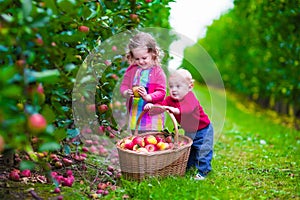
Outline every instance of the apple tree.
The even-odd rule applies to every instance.
[[[5,0],[0,2],[0,35],[1,39],[0,48],[0,81],[1,85],[0,108],[0,119],[1,123],[0,138],[0,150],[7,152],[14,151],[27,152],[29,161],[38,162],[38,152],[50,152],[57,151],[68,154],[74,146],[81,144],[75,140],[81,132],[74,125],[72,106],[72,93],[77,73],[86,57],[102,42],[121,32],[147,26],[157,26],[169,28],[168,18],[169,14],[168,0],[158,1],[132,1],[115,0],[111,1],[63,0],[27,0],[15,1]],[[96,101],[89,107],[84,109],[95,109],[101,124],[105,125],[107,134],[114,126],[110,109],[110,94],[116,82],[122,75],[127,65],[118,58],[112,65],[101,78],[96,93]],[[32,162],[26,162],[25,168],[32,167]]]

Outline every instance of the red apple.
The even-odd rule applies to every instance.
[[[64,180],[62,182],[62,186],[72,187],[72,185],[74,181],[71,177],[67,177],[69,178],[64,178]]]
[[[133,150],[134,143],[131,141],[126,142],[125,140],[124,144],[124,148],[131,150]]]
[[[89,110],[91,112],[95,112],[96,111],[96,107],[95,104],[88,104],[90,105],[86,105],[87,110]]]
[[[146,145],[149,144],[155,144],[153,145],[157,144],[157,138],[156,140],[155,136],[151,135],[146,135],[148,136],[145,136],[144,140]]]
[[[62,175],[58,175],[54,177],[57,182],[60,183],[65,179]]]
[[[42,38],[36,38],[35,41],[36,44],[40,46],[42,46],[44,43]]]
[[[157,143],[156,147],[157,146],[159,150],[165,150],[169,148],[169,144],[164,142],[161,142]]]
[[[104,113],[105,112],[108,110],[108,106],[106,104],[102,104],[98,106],[98,109],[100,113]]]
[[[168,144],[169,143],[173,142],[173,139],[171,135],[170,135],[166,137],[165,140]]]
[[[66,175],[67,173],[68,178],[69,177],[73,176],[73,174],[72,170],[67,170]]]
[[[27,62],[23,59],[18,60],[16,61],[16,65],[19,67],[23,67],[26,63]]]
[[[53,192],[56,193],[60,193],[61,192],[59,187],[56,187]]]
[[[46,129],[47,123],[46,119],[43,117],[44,116],[38,113],[34,113],[36,114],[33,114],[29,117],[28,122],[28,127],[32,132],[37,133],[43,132]]]
[[[135,22],[136,21],[138,21],[138,17],[139,18],[137,14],[130,14],[130,19]]]
[[[185,141],[181,141],[180,143],[179,141],[179,146],[184,146],[188,143]]]
[[[36,90],[38,94],[39,93],[40,94],[44,94],[44,89],[42,83],[39,83]]]
[[[84,152],[88,152],[89,151],[87,147],[82,147],[82,151]]]
[[[82,25],[83,26],[79,26],[78,29],[80,32],[88,33],[89,31],[89,27]]]
[[[120,108],[122,105],[123,104],[119,101],[116,101],[114,104],[114,108]]]
[[[14,170],[10,172],[9,177],[11,180],[18,181],[20,180],[20,176],[17,170]]]
[[[111,77],[112,78],[115,80],[118,80],[119,77],[115,74],[112,74]]]
[[[120,145],[122,149],[123,146],[123,148],[132,150],[134,143],[133,145],[132,139],[127,138],[125,139],[124,140],[121,144],[122,145]]]
[[[100,182],[97,186],[98,189],[105,190],[107,188],[107,184],[102,182]]]
[[[146,148],[148,152],[153,152],[157,150],[157,146],[153,144],[148,144],[144,147]]]
[[[106,66],[110,66],[112,64],[110,60],[105,60],[104,63]]]
[[[155,136],[155,137],[157,141],[157,143],[162,142],[164,142],[166,140],[162,137],[164,136],[157,136],[159,135]]]
[[[98,127],[98,132],[99,134],[103,134],[105,131],[105,127],[101,125],[101,126]]]
[[[104,190],[102,189],[100,189],[96,191],[96,194],[103,194],[104,192]]]
[[[107,170],[113,172],[114,171],[114,167],[110,165],[108,167],[107,165]]]
[[[63,158],[62,161],[66,166],[69,166],[73,164],[73,161],[67,158]]]
[[[113,45],[115,46],[112,46],[112,51],[117,51],[117,46]]]
[[[31,175],[31,173],[29,169],[26,169],[22,171],[21,174],[22,177],[30,177]]]
[[[108,155],[108,150],[104,148],[99,148],[99,155],[104,157]]]
[[[109,134],[109,138],[115,138],[115,133],[114,135],[111,131]]]
[[[145,142],[143,137],[139,136],[135,136],[132,141],[136,146],[136,144],[140,146],[138,147],[144,147],[145,146]]]

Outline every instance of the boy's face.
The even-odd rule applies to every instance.
[[[172,98],[179,101],[183,99],[188,92],[192,90],[192,85],[187,82],[184,78],[178,75],[174,76],[171,76],[169,79],[169,91],[171,98]]]
[[[148,53],[148,49],[142,48],[136,48],[138,49],[133,49],[132,51],[134,63],[141,67],[141,68],[146,69],[150,68],[153,64],[152,59],[152,54],[150,53]]]

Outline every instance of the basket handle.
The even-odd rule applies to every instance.
[[[175,146],[173,147],[177,148],[178,142],[178,126],[177,121],[174,115],[172,114],[174,113],[169,112],[166,108],[162,106],[154,105],[151,109],[155,108],[159,108],[163,110],[164,110],[164,112],[168,113],[168,114],[170,117],[173,123],[173,124],[175,131],[174,140],[174,144]],[[137,121],[135,130],[134,135],[138,135],[138,127],[141,121],[143,115],[149,111],[147,110],[143,110],[139,116]]]

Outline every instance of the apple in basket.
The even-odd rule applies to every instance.
[[[179,141],[179,146],[184,146],[188,144],[188,142],[186,141],[181,141],[180,143]]]
[[[132,149],[133,151],[137,151],[140,147],[138,144],[134,144],[133,148]]]
[[[151,144],[156,145],[157,144],[157,140],[155,136],[151,135],[147,135],[146,137],[145,135],[144,142],[145,140],[145,145]]]
[[[156,145],[152,144],[148,144],[145,146],[145,150],[146,148],[148,152],[153,152],[157,150],[158,149]]]
[[[128,149],[132,150],[134,145],[132,141],[132,139],[128,138],[123,139],[120,143],[120,147],[123,149]]]
[[[165,142],[165,140],[164,136],[160,136],[159,135],[155,136],[155,137],[157,141],[157,143],[161,142]]]
[[[157,145],[156,145],[159,150],[165,150],[169,148],[169,144],[165,142],[161,142],[163,141],[159,142],[158,141]]]
[[[136,152],[140,153],[144,152],[145,153],[149,152],[148,151],[145,147],[141,147],[137,149]]]
[[[171,135],[170,135],[166,137],[165,140],[167,143],[172,143],[173,140]]]
[[[132,140],[133,144],[135,145],[139,145],[139,147],[144,147],[145,146],[145,142],[143,137],[139,136],[135,136]]]
[[[125,140],[124,147],[125,148],[131,150],[132,150],[134,145],[132,141],[131,140],[127,140],[126,142]]]

